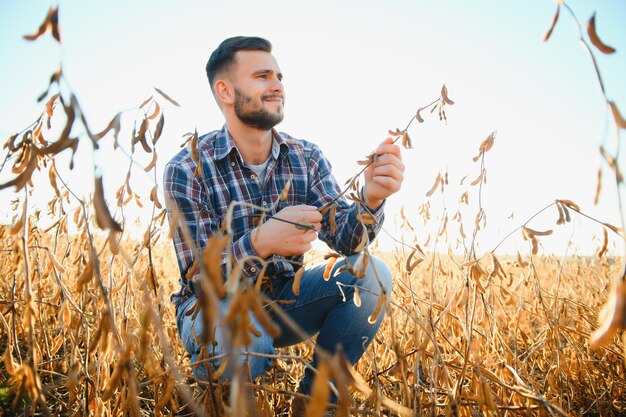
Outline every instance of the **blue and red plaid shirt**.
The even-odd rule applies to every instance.
[[[198,143],[198,156],[202,164],[201,175],[196,177],[197,162],[193,159],[189,146],[182,150],[166,165],[164,175],[164,191],[168,205],[175,204],[180,216],[180,223],[187,227],[198,253],[202,253],[208,239],[219,230],[232,201],[245,202],[265,208],[273,206],[273,210],[266,214],[266,219],[287,206],[305,204],[320,208],[335,198],[341,191],[331,172],[331,165],[316,145],[307,141],[295,139],[284,133],[273,130],[274,143],[263,185],[243,160],[232,137],[225,128],[200,136]],[[324,215],[318,237],[335,250],[344,255],[351,255],[359,245],[363,232],[363,226],[356,216],[364,209],[358,204],[350,204],[343,197],[336,202],[335,233],[330,233],[330,212]],[[254,280],[262,268],[251,243],[250,234],[255,226],[253,218],[261,214],[259,210],[238,205],[234,209],[231,226],[233,231],[231,251],[232,260],[241,264],[243,274]],[[194,251],[184,238],[179,226],[173,233],[173,240],[181,275],[180,280],[181,290],[172,294],[172,302],[177,306],[193,294],[193,281],[200,278],[200,267],[190,279],[185,277],[194,261]],[[274,255],[265,272],[265,276],[294,275],[294,264],[289,261],[302,262],[304,256],[286,257]],[[378,221],[366,229],[371,240],[376,236],[384,219],[384,212],[382,206],[371,214]],[[274,206],[289,179],[291,183],[287,198]],[[229,256],[226,250],[221,253],[222,266],[227,264]],[[168,213],[172,219],[172,208],[168,206]]]

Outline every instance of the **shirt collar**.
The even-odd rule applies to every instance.
[[[214,155],[214,159],[219,160],[224,159],[236,146],[234,141],[227,129],[225,124],[222,129],[217,134],[213,141]]]
[[[237,154],[239,154],[240,159],[242,160],[234,140],[228,131],[225,124],[222,129],[218,133],[214,140],[213,146],[214,148],[214,159],[219,160],[226,158],[234,149]],[[288,146],[281,134],[274,129],[272,129],[272,134],[273,138],[271,155],[272,155],[274,159],[278,159],[281,149],[284,149],[285,154],[288,150]]]

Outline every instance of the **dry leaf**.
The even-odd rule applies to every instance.
[[[442,236],[447,230],[448,216],[446,212],[443,223],[440,229],[438,236]]]
[[[419,123],[423,123],[424,121],[424,120],[420,114],[423,109],[420,106],[417,111],[415,117],[415,118]]]
[[[60,64],[55,70],[51,76],[49,82],[47,89],[37,98],[37,102],[41,102],[47,95],[48,94],[50,89],[53,84],[58,83],[62,75],[62,70]],[[56,97],[59,97],[58,93]]]
[[[259,323],[267,333],[271,336],[275,338],[279,336],[281,332],[279,327],[272,321],[268,313],[263,307],[261,302],[259,298],[252,288],[248,288],[246,291],[246,295],[248,299],[248,304],[254,315],[257,319]]]
[[[31,142],[32,138],[32,134],[29,130],[24,136],[24,142],[28,142],[22,145],[20,152],[18,156],[14,162],[11,172],[14,174],[19,174],[23,172],[26,168],[31,158],[31,154],[37,150],[34,147]]]
[[[621,235],[622,229],[611,224],[606,223],[602,223],[603,225],[603,226],[607,227],[617,234],[620,235]]]
[[[133,138],[132,143],[133,145],[138,142],[141,143],[142,146],[145,152],[149,153],[153,151],[152,150],[148,144],[146,138],[146,132],[148,128],[148,123],[149,123],[147,118],[144,118],[141,123],[139,131],[138,131],[136,136]]]
[[[122,231],[122,227],[112,217],[105,200],[103,186],[103,178],[96,176],[95,181],[94,197],[93,201],[96,215],[96,222],[101,229],[106,230],[110,230],[120,232]]]
[[[152,143],[154,146],[161,136],[163,130],[164,124],[164,113],[162,112],[154,132],[152,139]]]
[[[54,190],[57,197],[61,197],[61,194],[56,181],[57,177],[56,169],[54,164],[52,164],[49,169],[49,181],[51,185]]]
[[[47,249],[47,251],[48,257],[51,263],[57,271],[57,272],[62,274],[66,272],[65,268],[63,266],[56,258],[50,249]]]
[[[311,389],[311,398],[307,406],[306,413],[306,417],[322,417],[326,409],[326,406],[330,392],[329,382],[331,371],[327,362],[322,360],[318,367]]]
[[[415,268],[415,267],[425,260],[425,258],[416,258],[412,263],[412,260],[415,254],[416,254],[416,250],[413,250],[407,259],[405,265],[405,269],[409,275],[410,275]]]
[[[481,182],[482,182],[483,178],[484,178],[485,170],[483,169],[480,174],[475,180],[470,183],[471,186],[474,186]]]
[[[357,161],[357,164],[363,166],[367,166],[373,163],[375,159],[376,155],[373,153],[366,157],[366,159]],[[348,180],[349,183],[352,180]]]
[[[22,229],[24,225],[25,219],[26,210],[24,209],[25,210],[21,210],[21,214],[18,220],[12,225],[9,233],[11,236],[15,235]]]
[[[354,249],[355,254],[356,253],[361,252],[362,249],[366,246],[369,241],[369,236],[366,229],[364,229],[362,235],[359,245]]]
[[[493,147],[497,131],[494,131],[490,133],[490,135],[480,144],[479,148],[480,151],[487,152]]]
[[[226,356],[220,360],[220,364],[218,368],[212,375],[214,381],[218,381],[224,373],[226,371],[228,363],[228,356]]]
[[[159,400],[154,409],[154,415],[160,415],[161,412],[166,406],[170,400],[174,391],[176,385],[176,381],[168,375],[167,379],[166,386]],[[224,358],[223,362],[226,362],[226,358]]]
[[[561,206],[565,215],[565,221],[570,223],[571,219],[569,211],[568,206],[561,204]]]
[[[61,42],[58,24],[58,6],[56,7],[50,7],[46,16],[44,20],[39,27],[36,33],[29,35],[24,35],[23,38],[30,41],[34,41],[42,35],[48,30],[50,30],[53,36],[59,43]]]
[[[554,232],[551,230],[541,231],[537,231],[524,226],[522,229],[523,232],[526,237],[531,238],[535,236],[548,236],[552,234]]]
[[[330,278],[332,270],[338,258],[336,257],[332,257],[326,265],[323,276],[324,281],[328,281]]]
[[[38,166],[38,156],[40,152],[38,148],[32,147],[32,149],[29,153],[28,159],[26,160],[26,164],[21,173],[14,179],[0,185],[0,190],[10,187],[15,185],[15,191],[21,190],[29,182],[34,171]]]
[[[140,109],[146,106],[153,98],[152,94],[150,97],[149,97],[143,102],[142,103],[139,107]]]
[[[530,237],[532,245],[532,252],[531,250],[532,255],[536,255],[538,252],[538,240],[533,236],[531,237]]]
[[[376,307],[374,311],[368,318],[368,323],[372,324],[376,322],[382,310],[385,301],[385,297],[384,294],[380,294],[378,298],[378,302]]]
[[[556,223],[558,225],[564,224],[565,222],[564,213],[564,209],[563,209],[561,204],[557,201],[556,206],[558,211],[559,217]]]
[[[551,24],[549,29],[546,33],[543,38],[543,41],[546,42],[550,37],[554,29],[559,17],[560,9],[560,4],[557,4],[557,8],[555,13]]]
[[[620,279],[610,290],[609,298],[599,314],[599,327],[590,335],[590,345],[594,348],[606,345],[611,341],[618,330],[626,328],[626,282]]]
[[[594,205],[598,204],[602,186],[602,170],[600,166],[598,169],[597,175],[597,179],[596,188],[594,199]]]
[[[562,199],[561,200],[557,200],[565,206],[570,208],[578,212],[580,212],[580,207],[576,204],[570,200]]]
[[[87,263],[87,264],[82,271],[77,281],[77,290],[79,293],[82,292],[85,287],[90,281],[93,277],[94,267],[91,257]]]
[[[92,136],[97,140],[98,140],[105,136],[110,130],[114,130],[115,141],[117,142],[117,138],[119,133],[121,129],[121,113],[117,113],[113,119],[112,119],[104,130]]]
[[[133,193],[134,198],[136,203],[139,208],[143,208],[143,204],[141,202],[140,197],[137,193]]]
[[[291,179],[288,179],[286,182],[284,187],[279,197],[279,201],[286,201],[287,197],[288,197],[291,184]]]
[[[150,193],[150,201],[152,201],[158,209],[162,209],[162,206],[160,202],[159,201],[157,191],[157,185],[155,185],[152,189]]]
[[[107,241],[111,254],[115,255],[119,254],[119,246],[117,238],[117,232],[111,230],[108,236]]]
[[[151,120],[155,119],[159,114],[160,110],[160,106],[157,101],[156,103],[155,101],[155,108],[152,114],[150,116],[146,117]]]
[[[156,87],[154,87],[155,91],[161,95],[161,96],[174,105],[178,107],[180,107],[179,103],[177,102],[168,95],[158,88]]]
[[[426,194],[427,197],[429,197],[434,193],[438,186],[442,181],[441,173],[438,173],[438,175],[435,181],[435,182],[431,188]]]
[[[12,349],[9,345],[9,347],[7,347],[3,355],[3,362],[7,371],[8,375],[14,376],[21,366],[14,360],[12,353]]]
[[[359,287],[354,287],[353,300],[354,303],[356,307],[360,307],[362,303],[361,300],[359,292]]]
[[[441,94],[442,101],[449,105],[453,105],[454,103],[455,102],[448,98],[448,92],[447,88],[444,83],[443,87],[442,85]]]
[[[262,268],[255,281],[255,291],[257,292],[261,291],[261,288],[265,280],[265,275],[267,268],[267,263],[264,263]]]
[[[389,135],[394,136],[401,136],[406,132],[403,130],[399,130],[401,129],[396,128],[394,132],[394,130],[388,130]]]
[[[53,12],[50,16],[49,20],[50,24],[51,32],[53,36],[58,43],[61,43],[61,40],[59,28],[58,7],[56,7]]]
[[[607,253],[608,249],[608,233],[606,228],[603,228],[603,243],[602,247],[598,250],[597,255],[598,258],[601,258]]]
[[[622,129],[626,129],[626,121],[622,116],[620,111],[615,103],[611,101],[609,103],[615,122],[618,127]]]
[[[364,278],[366,271],[369,260],[369,255],[364,250],[357,259],[353,268],[353,275],[358,279]]]
[[[2,147],[7,149],[11,152],[15,152],[19,149],[15,145],[15,141],[19,135],[20,134],[13,134],[7,140],[3,146]]]
[[[492,275],[493,275],[502,279],[506,278],[506,273],[503,268],[500,262],[497,258],[493,252],[490,252],[491,255],[493,263],[493,268]]]
[[[191,155],[193,160],[197,162],[199,161],[200,157],[198,153],[198,142],[199,140],[197,130],[191,135],[190,140],[190,149]],[[201,166],[201,163],[197,164]]]
[[[606,151],[602,145],[599,150],[607,163],[612,169],[616,177],[616,179],[618,183],[622,183],[623,181],[623,176],[621,172],[618,167],[617,161],[607,152]]]
[[[611,54],[615,52],[615,49],[603,43],[598,36],[596,31],[595,22],[595,12],[590,19],[587,26],[587,31],[589,38],[594,46],[602,52],[606,54]]]
[[[59,93],[57,93],[52,96],[49,99],[46,104],[47,126],[48,129],[52,128],[51,127],[51,122],[50,120],[53,114],[53,112],[58,96],[59,98]]]
[[[151,161],[144,169],[145,172],[149,172],[151,170],[156,166],[157,158],[157,153],[155,148],[153,151],[153,155]]]
[[[409,133],[405,131],[403,135],[402,136],[402,144],[405,149],[412,149],[413,147],[411,140],[408,134]]]

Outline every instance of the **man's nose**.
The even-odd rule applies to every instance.
[[[274,83],[272,87],[272,90],[273,92],[277,92],[282,94],[284,92],[284,88],[282,82],[282,81],[277,78],[275,78]]]

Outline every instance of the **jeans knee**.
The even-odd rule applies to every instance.
[[[215,345],[202,347],[199,338],[203,331],[203,324],[200,316],[194,317],[186,316],[182,310],[178,322],[178,331],[185,348],[191,356],[192,370],[195,376],[200,380],[207,380],[209,375],[208,369],[216,371],[225,360],[227,361],[225,369],[219,378],[221,382],[231,380],[237,370],[243,366],[245,360],[252,380],[264,373],[272,364],[271,356],[275,353],[273,337],[266,332],[255,317],[251,314],[252,325],[259,331],[259,336],[253,335],[249,346],[234,351],[228,348],[230,342],[230,336],[227,329],[221,326],[216,327],[214,331]]]
[[[246,349],[248,366],[250,372],[251,380],[254,381],[259,376],[263,374],[268,368],[272,366],[273,360],[267,355],[275,355],[275,350],[273,344],[273,338],[264,332],[263,331],[260,337],[253,337],[253,344]]]
[[[370,259],[365,278],[368,286],[370,290],[378,294],[381,294],[381,284],[388,296],[391,296],[392,290],[392,274],[389,268],[385,262],[379,258],[375,257],[371,257]]]

